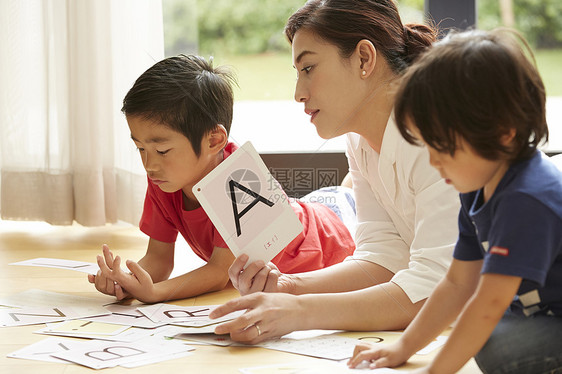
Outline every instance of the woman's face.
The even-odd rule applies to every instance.
[[[295,91],[295,101],[304,103],[304,111],[311,116],[311,121],[316,127],[318,134],[326,140],[352,131],[356,128],[355,119],[358,110],[366,95],[361,84],[361,70],[358,63],[354,64],[355,53],[348,59],[342,59],[337,47],[325,41],[309,30],[302,29],[295,33],[292,44],[293,64],[297,71],[297,79]]]

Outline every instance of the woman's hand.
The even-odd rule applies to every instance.
[[[299,324],[303,319],[305,312],[302,308],[297,296],[282,293],[256,293],[232,300],[218,307],[211,312],[210,318],[218,318],[238,310],[247,310],[246,313],[235,319],[219,325],[215,329],[215,334],[229,334],[233,340],[250,344],[255,344],[270,338],[278,337],[299,329]]]
[[[228,272],[233,286],[238,289],[241,295],[245,295],[257,292],[289,292],[292,286],[291,277],[281,273],[277,267],[271,262],[266,265],[261,261],[257,261],[250,264],[245,268],[244,267],[247,263],[248,259],[248,255],[242,254],[231,265]]]

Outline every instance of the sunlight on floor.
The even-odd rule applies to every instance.
[[[46,235],[61,231],[68,227],[68,234],[73,236],[87,233],[94,230],[99,231],[103,230],[108,232],[120,230],[124,228],[134,228],[135,226],[123,222],[97,227],[85,227],[75,223],[70,226],[54,226],[45,222],[35,221],[16,221],[0,220],[0,234],[5,233],[31,233],[39,235]],[[205,262],[196,255],[182,237],[179,235],[176,242],[175,259],[175,266],[173,271],[171,277],[175,277],[202,266]],[[138,230],[132,230],[132,232],[140,237],[144,237],[145,234]],[[99,242],[101,254],[101,247],[103,243]],[[131,260],[139,261],[140,258]],[[95,258],[90,261],[94,262]]]

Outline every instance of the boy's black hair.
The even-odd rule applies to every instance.
[[[139,116],[145,119],[155,120],[186,136],[189,140],[196,155],[200,155],[202,137],[221,124],[229,133],[233,115],[233,95],[232,84],[237,84],[231,72],[223,67],[214,68],[202,57],[190,55],[179,55],[174,57],[167,58],[157,63],[143,73],[136,81],[123,100],[123,106],[121,110],[126,116]]]
[[[425,143],[439,151],[453,154],[458,147],[459,136],[465,140],[480,156],[490,160],[503,158],[513,161],[523,160],[531,156],[540,142],[548,140],[545,104],[546,98],[544,85],[536,68],[523,51],[523,44],[532,58],[529,46],[518,33],[504,29],[499,29],[488,32],[475,30],[450,34],[441,41],[433,45],[408,71],[405,75],[396,96],[395,115],[397,125],[403,137],[412,144],[417,142],[408,129],[407,120],[418,129]],[[511,145],[504,145],[501,140],[513,128],[516,133]]]

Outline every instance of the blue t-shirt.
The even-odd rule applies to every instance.
[[[454,251],[454,259],[467,261],[483,259],[482,273],[494,273],[522,277],[522,283],[511,305],[512,310],[527,315],[537,313],[562,316],[562,173],[538,151],[531,158],[512,165],[501,180],[490,200],[483,204],[483,194],[481,190],[460,195],[461,201],[461,209],[459,215],[459,239]]]

